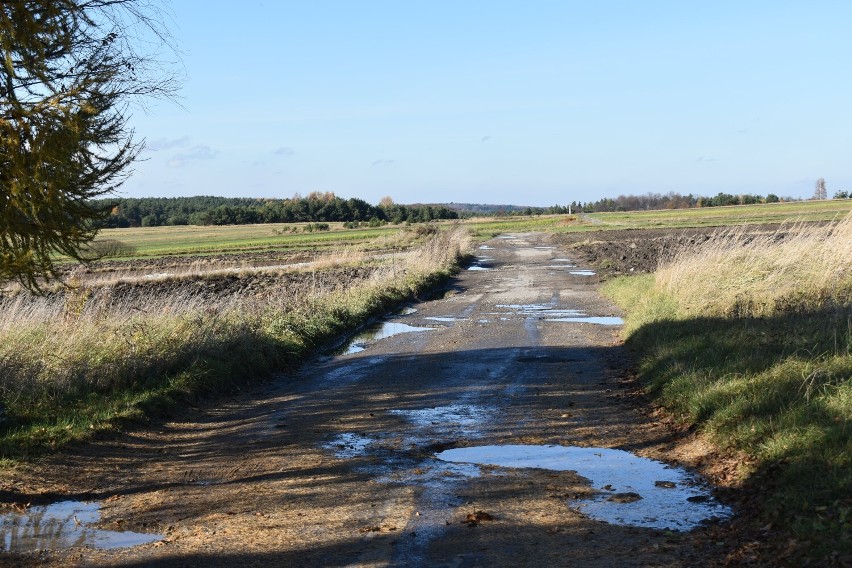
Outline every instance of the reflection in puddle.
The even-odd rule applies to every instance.
[[[100,504],[71,501],[64,501],[45,506],[35,506],[22,513],[10,513],[0,516],[0,544],[6,552],[29,552],[41,550],[56,550],[84,546],[106,549],[131,547],[162,540],[162,535],[98,529],[91,526],[100,519]]]
[[[569,274],[575,275],[586,276],[593,276],[596,274],[594,271],[588,270],[578,270],[576,271],[569,271]]]
[[[622,318],[618,317],[560,317],[558,318],[549,318],[545,321],[559,322],[588,323],[602,325],[607,325],[611,326],[618,325],[623,325],[624,322]]]
[[[427,320],[441,322],[449,322],[466,321],[466,318],[462,318],[447,316],[434,316],[430,317],[426,317],[423,319]]]
[[[517,236],[509,235],[501,235],[495,238],[500,239],[515,239],[519,238]]]
[[[490,268],[489,268],[477,265],[473,265],[469,267],[468,266],[467,270],[472,271],[488,271],[492,269]]]
[[[384,339],[399,334],[426,331],[433,331],[435,328],[417,327],[402,323],[396,322],[383,322],[373,326],[362,332],[354,336],[348,344],[335,353],[339,355],[345,355],[357,353],[365,350],[367,343]]]
[[[486,245],[481,245],[481,246],[477,248],[480,250],[494,250],[494,247],[493,247]]]
[[[654,460],[639,457],[623,450],[561,446],[506,445],[457,448],[440,452],[436,457],[444,461],[515,468],[535,468],[559,471],[574,471],[591,481],[592,487],[603,490],[595,499],[578,504],[578,510],[592,518],[616,524],[675,530],[690,530],[711,519],[729,518],[732,514],[730,508],[717,502],[697,476]]]

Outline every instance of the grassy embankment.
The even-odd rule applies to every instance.
[[[151,289],[147,297],[134,296],[132,305],[110,293],[111,288],[83,288],[45,298],[33,298],[23,293],[0,302],[0,397],[6,412],[0,424],[0,456],[14,459],[115,427],[125,420],[143,418],[175,407],[198,396],[231,389],[292,365],[335,338],[447,278],[468,246],[466,231],[456,228],[426,236],[410,254],[347,267],[328,264],[329,276],[317,269],[311,278],[292,279],[293,285],[267,288],[263,293],[247,292],[214,296],[175,294],[173,288]]]
[[[840,549],[850,553],[852,529],[852,214],[826,227],[799,226],[783,239],[770,235],[751,241],[733,229],[724,236],[676,254],[653,275],[618,278],[605,284],[605,291],[627,311],[625,335],[640,359],[640,375],[649,393],[685,424],[695,425],[721,447],[745,453],[749,458],[740,471],[746,486],[757,491],[760,523],[767,525],[767,535],[791,535],[797,544],[796,554],[821,556]]]

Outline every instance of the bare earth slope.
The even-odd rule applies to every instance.
[[[489,241],[475,270],[465,271],[442,299],[416,304],[417,311],[392,318],[395,323],[435,329],[409,332],[363,343],[364,351],[323,358],[216,408],[191,411],[180,421],[81,446],[9,474],[3,488],[37,500],[79,499],[102,502],[101,528],[159,533],[164,539],[132,548],[106,550],[84,547],[16,557],[0,555],[0,561],[38,562],[58,566],[267,566],[677,566],[705,564],[713,560],[694,548],[690,533],[604,523],[586,517],[577,510],[593,494],[608,490],[569,471],[489,467],[450,466],[433,456],[446,448],[493,444],[551,444],[620,448],[667,461],[672,459],[671,433],[631,404],[624,388],[625,361],[614,326],[550,320],[577,309],[590,316],[618,316],[617,310],[596,293],[597,276],[570,274],[577,270],[543,235],[526,234]]]

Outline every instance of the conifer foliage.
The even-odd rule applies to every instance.
[[[110,193],[125,180],[141,148],[128,125],[129,105],[148,96],[169,96],[175,92],[177,83],[174,74],[163,73],[158,56],[171,48],[157,12],[149,2],[129,0],[25,0],[0,2],[0,282],[17,279],[30,289],[38,289],[42,281],[56,276],[52,259],[57,252],[84,261],[87,243],[94,238],[96,222],[109,213],[91,203],[93,198]]]

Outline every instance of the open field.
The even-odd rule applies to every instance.
[[[133,257],[148,257],[172,255],[202,255],[220,253],[259,252],[268,251],[320,251],[344,245],[369,247],[379,236],[398,233],[399,227],[344,229],[341,223],[329,223],[330,231],[301,232],[306,223],[290,224],[273,224],[210,226],[145,227],[121,229],[106,229],[100,232],[97,240],[117,240],[134,248]],[[387,242],[380,245],[387,246]]]
[[[777,223],[796,221],[828,221],[842,218],[852,210],[852,199],[841,199],[747,205],[671,210],[595,213],[587,214],[587,218],[610,229],[621,228],[670,228]]]

